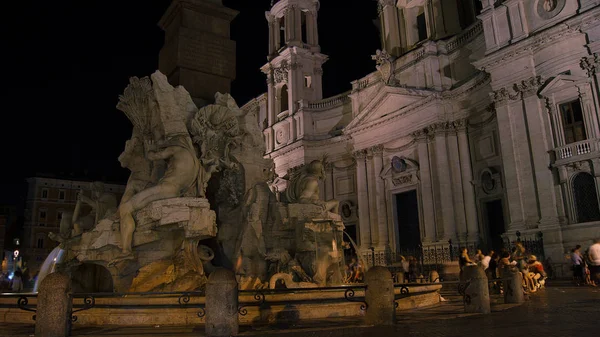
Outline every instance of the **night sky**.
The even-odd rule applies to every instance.
[[[22,205],[26,191],[25,178],[39,174],[53,174],[59,177],[125,183],[129,172],[119,166],[117,159],[130,135],[132,126],[124,114],[115,108],[118,98],[127,84],[130,76],[148,76],[158,68],[158,55],[165,35],[157,24],[171,0],[91,0],[39,1],[2,1],[0,15],[2,54],[1,109],[3,117],[0,135],[2,147],[2,173],[0,177],[0,204]],[[373,22],[376,18],[376,0],[321,0],[319,19],[320,46],[330,59],[324,66],[324,96],[328,97],[350,89],[350,82],[375,70],[374,63],[370,57],[380,45],[377,30]],[[232,93],[240,106],[267,90],[265,79],[259,68],[266,63],[268,32],[264,12],[269,9],[270,0],[223,0],[225,5],[241,12],[232,24],[232,39],[237,42],[237,79],[233,82]]]

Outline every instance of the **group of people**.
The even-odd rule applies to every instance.
[[[543,265],[535,255],[528,255],[522,243],[518,242],[511,251],[503,250],[498,254],[491,249],[486,256],[479,249],[472,260],[470,257],[467,248],[462,248],[460,257],[459,258],[460,274],[461,281],[464,268],[470,265],[478,265],[484,269],[489,280],[496,279],[503,276],[503,272],[507,269],[513,269],[521,273],[523,281],[523,288],[526,293],[532,293],[543,287],[548,276]],[[502,293],[501,283],[492,283],[491,287]]]
[[[345,275],[344,279],[344,283],[362,283],[364,280],[364,268],[358,259],[353,257],[350,262],[350,263],[346,265]]]
[[[600,238],[594,240],[594,243],[585,252],[581,253],[581,245],[576,245],[576,247],[572,249],[569,257],[572,264],[573,276],[573,280],[576,285],[585,285],[596,286],[600,284]]]
[[[0,291],[3,292],[7,291],[8,292],[21,292],[24,290],[26,281],[25,280],[25,276],[23,272],[19,269],[13,273],[11,278],[8,273],[0,273]]]

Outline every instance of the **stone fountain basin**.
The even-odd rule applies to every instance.
[[[345,299],[345,289],[326,290],[290,289],[284,293],[265,290],[265,303],[258,307],[253,292],[241,292],[239,298],[240,306],[247,310],[247,314],[239,317],[241,325],[258,325],[328,318],[361,316],[365,314],[360,308],[364,299],[364,289],[348,287],[355,290],[354,298],[355,302],[350,302]],[[128,295],[120,297],[105,297],[99,296],[95,298],[95,308],[75,313],[77,317],[76,325],[91,326],[119,325],[124,326],[148,326],[163,325],[167,326],[200,325],[205,324],[205,318],[198,317],[199,307],[204,307],[205,296],[191,296],[187,304],[179,306],[179,295]],[[397,300],[398,306],[397,311],[407,310],[440,304],[439,290],[443,287],[439,284],[404,284],[410,289],[407,296]],[[0,323],[34,323],[31,313],[16,308],[17,298],[8,298],[0,297]],[[83,303],[83,298],[74,298],[75,310]],[[29,298],[29,305],[36,306],[36,298]],[[397,286],[394,290],[398,296],[401,290]]]

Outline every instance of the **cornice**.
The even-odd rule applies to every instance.
[[[504,103],[510,100],[517,100],[528,97],[537,93],[545,81],[542,77],[538,75],[529,78],[515,83],[509,86],[501,88],[490,93],[489,94],[491,99],[493,103],[499,104]]]

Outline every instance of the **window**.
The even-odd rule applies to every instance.
[[[286,42],[285,25],[285,19],[283,16],[279,21],[280,30],[279,35],[279,46],[281,47],[285,46]]]
[[[471,0],[474,2],[475,8],[475,14],[478,15],[480,14],[483,8],[482,1],[480,0]]]
[[[65,200],[65,192],[64,190],[60,190],[59,192],[59,196],[58,199],[61,200]]]
[[[312,86],[312,80],[311,76],[304,76],[304,84],[306,88],[311,88]]]
[[[39,214],[39,218],[42,219],[46,219],[47,212],[45,211],[47,210],[40,210]]]
[[[44,238],[40,237],[38,237],[37,242],[37,248],[44,248]]]
[[[48,189],[44,188],[43,190],[42,188],[41,197],[43,199],[47,199],[48,197]]]
[[[281,89],[281,95],[280,93],[281,103],[281,107],[280,112],[283,112],[288,110],[289,109],[288,100],[288,92],[287,85],[283,85]]]
[[[38,226],[41,227],[45,227],[46,226],[45,223],[39,223]]]
[[[562,119],[564,135],[566,144],[572,143],[584,140],[586,139],[586,135],[585,128],[583,120],[583,115],[581,107],[579,100],[574,101],[562,104],[559,106]]]
[[[600,212],[596,190],[595,181],[594,177],[588,173],[579,173],[574,177],[572,185],[578,223],[596,221],[600,220]]]
[[[308,43],[307,36],[308,36],[307,31],[307,17],[306,12],[302,11],[301,14],[301,26],[302,42],[304,43]]]
[[[58,221],[62,220],[63,211],[57,211],[57,219]]]
[[[426,22],[425,13],[422,13],[417,16],[418,41],[419,42],[424,40],[428,38],[427,34],[427,27]]]

